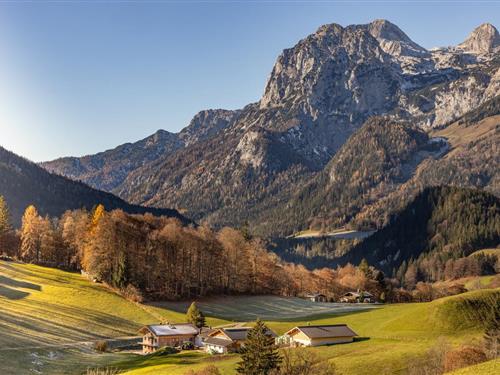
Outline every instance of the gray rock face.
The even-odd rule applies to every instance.
[[[219,109],[215,110],[204,110],[195,115],[188,126],[179,133],[179,138],[183,141],[185,146],[188,146],[197,142],[205,140],[215,135],[222,130],[229,126],[238,115],[240,111],[234,111]]]
[[[492,25],[488,23],[484,23],[475,29],[464,42],[457,46],[465,51],[474,53],[478,54],[491,53],[496,51],[500,46],[500,35],[497,29]]]
[[[80,157],[67,157],[47,162],[41,163],[42,167],[51,172],[84,182],[95,188],[110,191],[117,189],[125,180],[131,172],[147,164],[169,156],[177,151],[194,143],[208,139],[227,127],[237,115],[239,111],[217,110],[206,110],[198,113],[186,128],[177,134],[163,130],[159,130],[154,134],[138,142],[124,144],[112,149],[97,154]]]
[[[385,115],[396,120],[409,120],[415,125],[425,128],[442,127],[500,93],[500,59],[498,55],[498,32],[491,26],[480,26],[461,46],[427,50],[414,42],[397,26],[385,20],[376,20],[368,24],[343,27],[337,24],[325,25],[279,55],[267,82],[262,99],[238,111],[210,110],[200,112],[183,131],[169,136],[162,147],[149,149],[143,143],[113,150],[122,164],[109,164],[103,159],[114,160],[111,156],[101,156],[92,163],[97,174],[87,178],[87,166],[81,158],[64,164],[59,162],[45,163],[44,167],[73,178],[83,178],[94,186],[109,189],[132,202],[163,207],[178,207],[198,220],[206,220],[215,225],[238,225],[247,220],[263,221],[266,209],[282,205],[311,178],[322,171],[344,143],[369,118],[376,115]],[[110,184],[100,171],[106,170],[106,165],[113,165],[105,175],[110,177]],[[279,219],[266,217],[271,222]]]

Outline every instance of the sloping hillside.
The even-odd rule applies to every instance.
[[[437,155],[448,146],[445,141],[432,142],[424,131],[408,123],[381,117],[376,117],[369,120],[356,132],[346,142],[323,170],[285,204],[268,213],[270,221],[279,222],[277,226],[283,234],[292,233],[297,230],[311,227],[315,229],[339,227],[348,222],[366,205],[376,201],[409,179],[417,166],[423,159]]]
[[[76,374],[90,366],[116,366],[138,374],[183,374],[189,370],[212,364],[222,368],[224,374],[233,374],[238,357],[230,356],[216,362],[208,355],[189,352],[171,356],[148,357],[125,354],[98,354],[92,350],[93,342],[103,338],[131,336],[143,324],[164,320],[171,321],[184,321],[184,314],[158,307],[139,305],[127,301],[101,285],[91,283],[79,275],[45,267],[0,261],[0,372],[7,375],[37,372],[43,374]],[[440,336],[455,344],[481,337],[484,322],[491,311],[500,301],[500,290],[480,290],[427,303],[389,305],[345,315],[325,314],[303,318],[297,317],[267,322],[272,329],[281,334],[296,325],[346,323],[364,338],[352,344],[314,348],[310,351],[319,358],[332,360],[343,373],[366,374],[401,371],[408,364],[408,359],[421,354],[436,343]],[[239,296],[230,306],[211,304],[211,312],[217,316],[218,305],[223,315],[230,311],[235,316],[248,310],[247,306],[252,304],[268,317],[275,311],[269,297],[259,302],[258,297],[251,297],[247,303]],[[216,325],[229,322],[209,316],[207,324]],[[286,299],[280,298],[282,308],[286,311]],[[290,308],[296,307],[296,301],[292,300]]]
[[[88,367],[117,360],[116,355],[98,355],[92,350],[94,342],[101,339],[135,336],[141,325],[164,321],[184,321],[184,314],[130,302],[101,285],[90,282],[78,274],[39,266],[0,261],[0,374],[25,374],[39,371],[44,374],[76,374]],[[218,324],[218,320],[210,319],[210,324]]]
[[[410,361],[420,356],[438,343],[445,342],[450,345],[467,344],[482,337],[483,325],[493,309],[500,307],[500,289],[471,292],[458,296],[449,297],[427,303],[388,305],[370,311],[338,316],[325,316],[305,321],[268,322],[269,327],[280,335],[295,325],[347,323],[362,338],[351,344],[326,346],[307,349],[307,353],[321,361],[331,361],[342,374],[370,375],[375,374],[404,374]],[[129,361],[118,363],[118,367],[128,370],[125,374],[136,375],[154,374],[167,375],[184,375],[187,369],[199,369],[211,364],[219,368],[223,375],[234,375],[238,357],[229,357],[216,361],[207,358],[185,353],[169,357],[139,357]],[[244,312],[245,306],[241,305],[240,309]]]
[[[500,95],[469,113],[458,121],[443,129],[436,130],[431,132],[432,137],[446,139],[450,146],[449,152],[439,158],[424,160],[417,168],[414,175],[404,184],[391,191],[373,204],[366,205],[353,220],[353,225],[360,226],[367,222],[375,223],[379,228],[387,223],[391,213],[400,210],[406,205],[424,188],[429,186],[446,185],[460,187],[481,188],[500,197],[500,153],[498,147],[500,143]]]
[[[144,207],[130,204],[112,194],[93,189],[82,183],[73,181],[67,178],[52,174],[35,164],[0,147],[0,195],[4,196],[10,209],[15,224],[19,224],[22,215],[27,205],[34,204],[42,215],[59,216],[67,210],[83,208],[91,209],[98,204],[102,204],[109,210],[120,208],[129,213],[140,213],[151,212],[152,214],[176,217],[187,223],[188,220],[181,215],[175,210]]]
[[[362,258],[366,258],[369,263],[388,272],[398,268],[402,262],[418,258],[421,254],[435,252],[443,252],[446,257],[455,257],[466,256],[479,249],[495,246],[500,243],[500,198],[483,191],[449,187],[426,188],[409,204],[401,211],[393,215],[387,225],[355,247],[345,256],[341,259],[341,263],[351,262],[358,265]]]
[[[397,26],[386,20],[376,20],[368,24],[343,26],[336,24],[325,25],[281,53],[273,67],[262,97],[258,102],[249,104],[239,111],[220,111],[193,119],[192,134],[181,132],[178,136],[185,146],[168,148],[150,158],[145,156],[143,143],[135,144],[123,161],[116,157],[121,148],[111,152],[72,161],[66,165],[64,161],[45,164],[47,168],[103,186],[113,187],[112,192],[133,203],[181,209],[194,219],[218,226],[241,226],[247,223],[259,235],[289,235],[293,229],[305,229],[307,225],[316,222],[332,225],[348,220],[367,203],[375,203],[380,196],[399,188],[400,177],[411,171],[405,168],[402,175],[398,177],[398,167],[385,164],[390,170],[387,176],[362,172],[329,191],[330,198],[344,187],[349,188],[330,210],[327,204],[321,206],[321,194],[311,208],[307,201],[295,221],[283,212],[292,198],[315,187],[308,184],[322,173],[329,175],[325,169],[342,145],[372,116],[388,115],[397,120],[405,120],[418,127],[442,127],[497,95],[500,87],[500,61],[493,42],[484,37],[484,29],[497,32],[491,24],[472,31],[469,40],[482,41],[479,52],[468,42],[458,48],[452,47],[429,51],[415,43]],[[467,174],[466,161],[455,168],[445,164],[438,173],[426,168],[426,181],[440,179],[440,185],[454,179],[457,184],[467,180],[467,186],[485,186],[486,182],[473,174]],[[358,223],[362,225],[382,222],[395,205],[391,203],[376,211],[375,220],[366,215],[360,217]],[[95,176],[85,169],[90,159],[102,162],[103,175],[98,169]],[[356,152],[345,164],[358,165],[360,152]],[[368,144],[355,150],[369,154]],[[371,154],[382,161],[385,155]],[[361,185],[358,193],[354,185],[357,181]],[[344,172],[338,169],[334,176],[339,176]]]

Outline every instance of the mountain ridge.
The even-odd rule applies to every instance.
[[[223,111],[207,116],[202,115],[192,121],[200,126],[191,126],[196,136],[179,148],[163,152],[152,160],[139,160],[134,168],[126,172],[112,188],[112,192],[136,204],[176,207],[195,218],[216,226],[227,225],[242,225],[248,221],[272,228],[278,218],[266,222],[260,212],[285,206],[294,194],[324,169],[344,144],[372,116],[388,116],[397,121],[410,121],[414,126],[424,129],[445,127],[500,92],[500,59],[490,52],[472,54],[457,47],[428,51],[414,42],[397,26],[385,20],[376,20],[368,24],[343,26],[336,24],[325,25],[280,54],[273,67],[261,99],[237,111]],[[58,173],[70,174],[55,161],[42,164],[45,168]],[[204,123],[210,130],[197,139],[200,129],[206,129]],[[85,175],[74,173],[77,179]],[[107,176],[100,176],[104,182]]]
[[[174,217],[186,224],[192,222],[173,209],[153,208],[130,204],[110,193],[94,189],[80,182],[74,181],[65,177],[53,174],[45,170],[36,164],[5,149],[0,146],[0,194],[5,198],[15,225],[21,224],[21,217],[26,207],[32,204],[36,206],[41,215],[48,215],[52,217],[59,217],[67,210],[85,208],[90,210],[99,204],[103,204],[107,210],[122,209],[129,213],[144,213],[148,212],[155,215]]]

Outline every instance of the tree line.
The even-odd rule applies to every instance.
[[[268,294],[295,296],[310,292],[321,292],[334,301],[347,291],[355,289],[369,289],[378,294],[382,293],[383,287],[374,277],[380,273],[372,268],[371,276],[354,266],[349,265],[335,269],[325,268],[309,270],[302,265],[285,262],[274,253],[267,251],[262,240],[254,238],[246,231],[227,227],[215,232],[207,226],[185,225],[175,218],[159,217],[148,214],[127,214],[119,209],[107,212],[102,204],[89,211],[83,209],[68,211],[58,218],[41,216],[34,205],[27,207],[23,215],[21,228],[15,231],[9,223],[7,205],[0,199],[0,239],[2,246],[0,253],[28,262],[74,271],[80,271],[93,280],[105,283],[111,287],[119,290],[132,299],[178,299],[217,294]],[[3,216],[6,224],[1,224]]]
[[[322,293],[331,301],[336,301],[346,292],[356,290],[370,291],[377,300],[385,302],[402,302],[430,300],[441,296],[463,292],[463,288],[440,289],[430,286],[427,282],[473,275],[469,270],[476,269],[475,274],[494,273],[498,268],[497,256],[481,255],[464,259],[449,259],[445,262],[425,257],[416,261],[405,262],[391,279],[363,259],[358,266],[348,264],[334,268],[327,267],[310,270],[303,265],[286,262],[273,252],[267,251],[264,243],[258,238],[253,238],[246,229],[223,228],[217,232],[206,226],[185,225],[175,218],[159,217],[148,214],[126,214],[120,209],[107,212],[102,204],[89,211],[83,209],[68,211],[58,218],[42,217],[33,204],[25,209],[20,230],[15,231],[10,224],[8,207],[0,196],[0,253],[28,262],[80,272],[92,280],[105,283],[130,299],[140,301],[144,299],[179,299],[218,294],[270,294],[288,296],[299,296],[308,293]]]

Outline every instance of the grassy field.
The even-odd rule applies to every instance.
[[[242,296],[240,297],[221,297],[199,300],[197,304],[204,313],[210,316],[215,316],[230,321],[254,321],[258,318],[265,320],[293,321],[306,318],[313,319],[323,315],[344,314],[377,308],[377,306],[368,304],[354,305],[349,305],[337,303],[314,303],[300,298],[288,297],[290,298],[271,296]],[[183,312],[187,310],[190,302],[160,302],[152,306],[165,308],[172,311]]]
[[[157,322],[161,320],[184,321],[184,304],[140,305],[129,302],[101,285],[90,283],[79,275],[42,267],[0,261],[0,374],[81,374],[87,367],[110,366],[117,367],[129,374],[183,374],[188,370],[213,364],[220,368],[223,374],[234,374],[238,356],[214,357],[198,352],[186,352],[166,357],[114,353],[98,354],[91,348],[97,339],[133,336],[142,324]],[[408,359],[421,354],[443,337],[453,344],[480,338],[482,329],[481,324],[492,305],[500,299],[500,289],[475,291],[459,296],[446,298],[429,303],[390,305],[356,311],[344,311],[334,304],[330,310],[325,311],[325,306],[301,300],[275,297],[239,297],[201,301],[200,305],[211,316],[207,322],[212,325],[228,324],[232,320],[253,320],[255,316],[262,316],[271,328],[280,334],[298,324],[348,323],[362,338],[353,344],[330,346],[310,349],[323,360],[332,361],[345,374],[403,373]]]
[[[17,374],[41,372],[53,374],[64,373],[77,373],[87,367],[111,362],[122,357],[115,354],[96,355],[92,348],[95,341],[100,339],[135,336],[141,325],[162,320],[175,321],[184,321],[184,314],[154,307],[135,304],[128,301],[101,285],[91,283],[79,275],[49,268],[0,261],[0,374]],[[210,323],[216,325],[225,322],[218,319],[209,319]]]
[[[496,359],[473,366],[462,369],[457,370],[449,373],[446,375],[496,375],[500,374],[500,359]]]
[[[323,360],[332,361],[343,374],[378,374],[382,373],[393,374],[403,373],[409,359],[422,354],[444,337],[452,346],[465,342],[469,343],[480,338],[482,334],[482,324],[500,298],[500,290],[481,290],[467,293],[463,295],[445,298],[429,303],[389,305],[376,309],[356,312],[345,315],[325,317],[304,321],[297,320],[293,322],[267,320],[268,325],[280,335],[294,325],[311,323],[316,324],[348,323],[361,337],[360,341],[351,344],[328,346],[309,349]],[[119,364],[123,368],[128,370],[127,374],[185,374],[187,364],[191,369],[213,364],[220,368],[223,374],[233,374],[237,358],[233,357],[212,362],[204,355],[187,358],[183,354],[169,358],[137,359],[132,362]],[[240,310],[245,310],[245,305],[241,304]],[[150,364],[155,367],[145,367]]]

